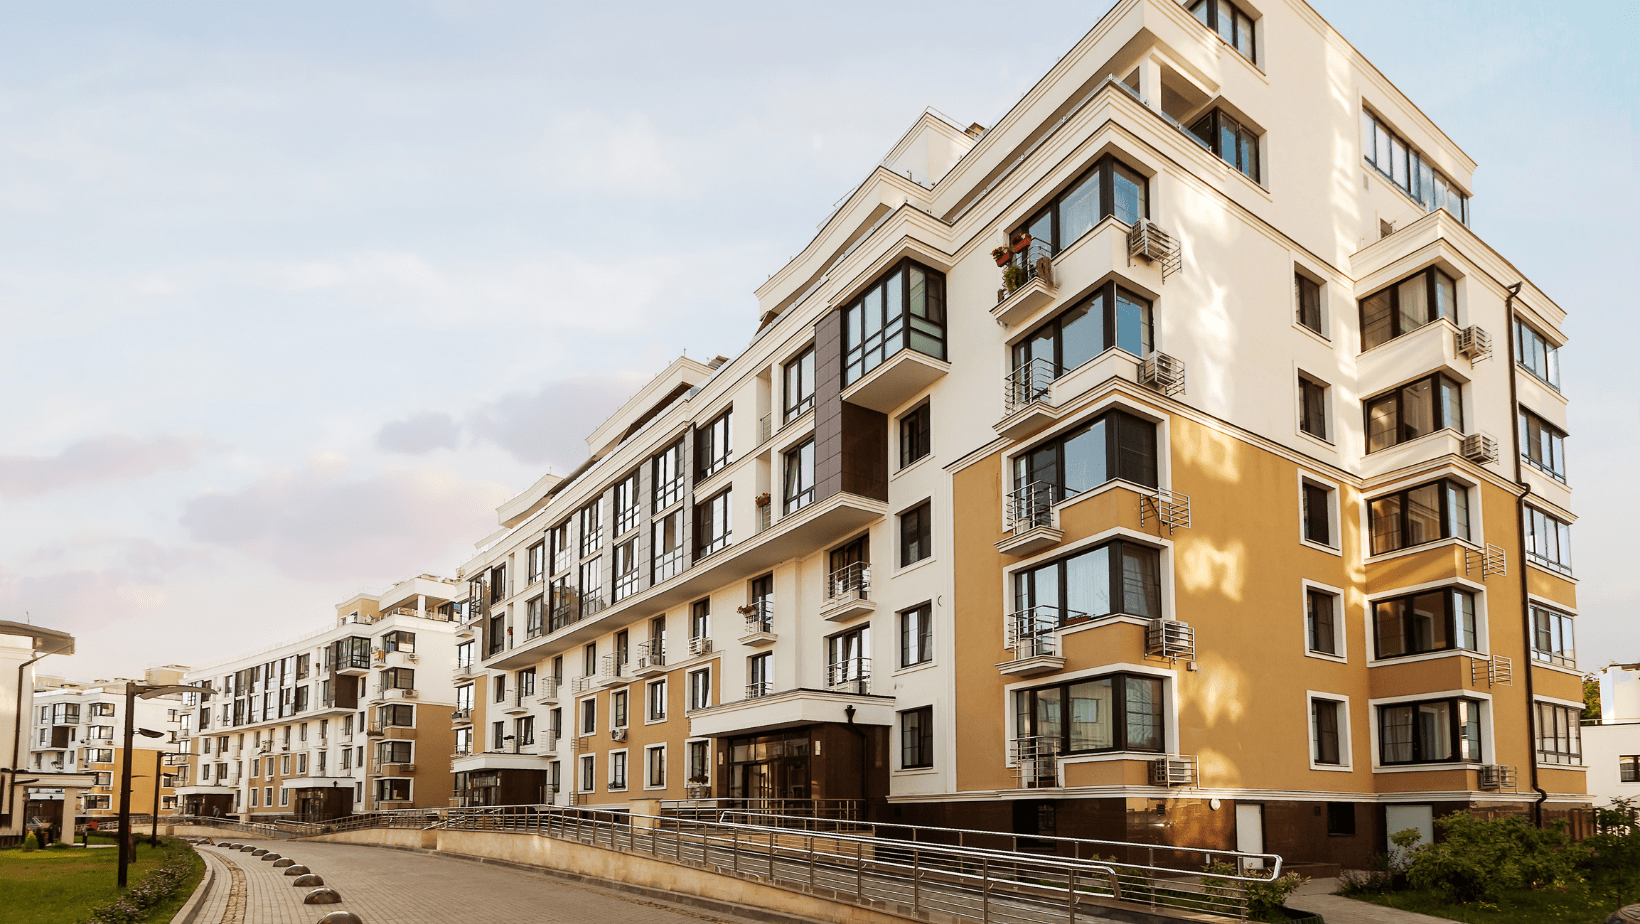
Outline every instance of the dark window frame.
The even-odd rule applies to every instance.
[[[1475,592],[1466,588],[1450,585],[1407,594],[1370,600],[1368,615],[1371,625],[1375,657],[1379,660],[1388,660],[1436,653],[1446,651],[1476,651],[1477,647],[1471,647],[1464,644],[1466,640],[1478,647],[1480,637],[1480,621]],[[1414,643],[1417,638],[1412,609],[1413,600],[1439,593],[1442,598],[1442,620],[1448,644],[1438,647],[1417,648]],[[1400,622],[1400,637],[1405,641],[1407,650],[1389,654],[1384,653],[1384,638],[1380,632],[1381,619],[1379,607],[1397,604],[1401,609],[1391,617]],[[1460,593],[1468,599],[1469,607],[1466,613],[1456,602]],[[1473,619],[1469,625],[1464,625],[1460,619]]]
[[[1460,434],[1464,433],[1464,422],[1462,406],[1462,383],[1442,373],[1436,372],[1410,381],[1362,400],[1364,431],[1367,453],[1383,451],[1446,430],[1454,430]],[[1409,436],[1405,409],[1408,390],[1425,382],[1431,388],[1431,431]],[[1395,420],[1394,431],[1395,439],[1390,443],[1374,448],[1372,423],[1374,407],[1394,398]],[[1457,396],[1456,407],[1449,406],[1447,385]]]
[[[1443,478],[1367,498],[1369,549],[1369,555],[1373,556],[1393,553],[1453,539],[1469,542],[1473,533],[1469,512],[1469,486],[1450,478]],[[1438,511],[1440,535],[1414,543],[1409,541],[1412,532],[1413,510],[1411,495],[1415,492],[1435,485],[1439,496]],[[1376,505],[1391,498],[1397,499],[1398,505],[1393,546],[1379,547],[1379,537],[1389,535],[1378,530],[1379,516]],[[1455,491],[1464,497],[1463,524],[1467,535],[1457,535],[1454,498]]]
[[[1043,333],[1050,330],[1053,344],[1052,377],[1056,379],[1096,359],[1114,348],[1140,358],[1156,350],[1154,302],[1111,279],[1098,286],[1076,302],[1032,330],[1011,346],[1012,368],[1016,374],[1032,361],[1045,357],[1032,357],[1031,345],[1042,338]],[[1064,320],[1078,308],[1091,305],[1095,300],[1099,301],[1102,337],[1099,350],[1083,361],[1071,367],[1065,363]],[[1120,346],[1120,299],[1141,307],[1142,325],[1141,336],[1142,346],[1149,346],[1141,355]]]
[[[732,488],[728,488],[695,505],[694,526],[695,560],[700,560],[725,549],[732,543]]]
[[[695,429],[695,459],[697,480],[703,480],[723,470],[733,458],[732,443],[732,416],[733,410],[732,406]]]
[[[900,458],[899,467],[903,469],[931,454],[931,402],[925,401],[899,417],[898,421]]]
[[[840,357],[843,387],[851,385],[905,350],[913,350],[943,362],[948,356],[946,321],[945,273],[906,257],[874,280],[838,311],[838,320],[841,325],[842,353]],[[913,313],[911,298],[913,269],[924,274],[923,315]],[[874,294],[879,315],[872,331],[867,333],[864,327],[864,315]],[[926,337],[937,353],[913,345],[914,334]],[[858,311],[862,328],[857,332],[851,321]],[[888,303],[895,300],[900,304],[892,306]],[[859,342],[853,340],[858,332]]]
[[[1299,427],[1302,432],[1327,442],[1331,443],[1328,410],[1330,385],[1302,371],[1298,373],[1299,393]]]
[[[1533,659],[1538,662],[1576,670],[1575,641],[1575,616],[1560,610],[1534,603],[1531,607],[1532,637],[1531,647]]]
[[[659,514],[683,500],[685,477],[684,438],[680,437],[650,459],[651,475],[652,514]]]
[[[1249,61],[1257,65],[1258,57],[1256,19],[1228,0],[1196,0],[1188,9],[1192,16],[1211,30],[1222,40]],[[1228,7],[1232,11],[1227,25],[1221,13],[1221,7]],[[1246,37],[1246,47],[1240,42],[1244,33]]]
[[[901,769],[927,769],[934,767],[933,740],[933,705],[928,705],[900,711],[901,741]]]
[[[1017,240],[1022,233],[1030,232],[1035,240],[1042,240],[1041,231],[1049,231],[1046,242],[1050,254],[1055,256],[1089,234],[1108,217],[1127,225],[1136,223],[1117,214],[1116,179],[1118,166],[1132,176],[1123,178],[1138,188],[1140,214],[1133,216],[1136,220],[1147,220],[1150,215],[1149,177],[1114,154],[1105,154],[1097,159],[1063,187],[1009,234],[1009,240]],[[1072,238],[1065,239],[1062,207],[1072,193],[1079,192],[1090,179],[1098,183],[1098,213],[1086,230]]]
[[[898,514],[900,567],[904,568],[931,558],[933,554],[932,546],[931,500],[926,500]]]
[[[1112,683],[1111,747],[1072,750],[1070,746],[1071,726],[1070,711],[1066,708],[1060,721],[1060,755],[1087,754],[1133,751],[1148,753],[1166,753],[1168,742],[1167,684],[1163,678],[1128,672],[1112,672],[1015,691],[1014,707],[1016,723],[1016,737],[1037,737],[1037,697],[1044,690],[1058,690],[1061,704],[1070,700],[1070,688],[1076,685],[1110,679]],[[1159,744],[1154,748],[1130,745],[1128,720],[1130,716],[1127,685],[1129,681],[1142,681],[1154,684],[1157,693],[1154,702]],[[1020,699],[1029,699],[1029,709],[1021,709]],[[1028,719],[1030,729],[1018,727],[1023,719]]]
[[[902,610],[899,614],[899,668],[906,668],[932,662],[934,658],[932,608],[930,601]]]
[[[1517,423],[1520,429],[1521,460],[1533,468],[1562,483],[1567,483],[1565,444],[1568,434],[1538,414],[1524,407],[1517,406]],[[1545,450],[1549,454],[1547,459],[1542,457]]]
[[[1517,366],[1558,393],[1560,389],[1560,368],[1558,352],[1560,347],[1530,324],[1517,317],[1514,322],[1515,352]],[[1538,361],[1541,356],[1541,367]]]
[[[782,453],[782,515],[789,515],[814,503],[816,481],[815,440],[811,437],[795,447]]]
[[[1404,766],[1420,764],[1484,763],[1484,727],[1479,711],[1483,701],[1460,697],[1439,697],[1414,701],[1378,704],[1376,720],[1379,733],[1379,766]],[[1424,755],[1426,741],[1414,723],[1409,741],[1411,758],[1406,760],[1389,760],[1389,749],[1392,743],[1387,732],[1386,720],[1390,709],[1412,709],[1415,724],[1419,706],[1446,704],[1449,708],[1450,726],[1447,742],[1451,756],[1443,757]],[[1473,742],[1474,754],[1465,755],[1463,730],[1469,709],[1475,710],[1474,724],[1476,733]]]
[[[1358,308],[1361,337],[1361,352],[1365,352],[1435,323],[1444,318],[1456,327],[1458,323],[1457,310],[1456,279],[1434,264],[1387,284],[1359,299]],[[1400,304],[1403,284],[1420,276],[1424,276],[1425,298],[1425,317],[1421,323],[1411,327],[1403,327],[1404,316]],[[1366,303],[1384,295],[1388,295],[1389,336],[1370,344],[1367,339],[1369,327]],[[1437,276],[1451,284],[1452,302],[1449,306],[1443,306],[1441,299],[1442,288],[1438,282]]]
[[[1053,503],[1094,490],[1113,481],[1124,481],[1151,488],[1159,487],[1159,428],[1156,423],[1118,408],[1113,408],[1090,419],[1078,426],[1038,442],[1012,456],[1015,491],[1043,482],[1051,486]],[[1105,424],[1105,480],[1073,492],[1064,482],[1067,465],[1065,445],[1101,423]],[[1148,457],[1144,446],[1126,442],[1130,433],[1149,435]],[[1038,454],[1051,448],[1054,456],[1051,465],[1038,469]],[[1057,473],[1057,478],[1050,479],[1043,477],[1047,469]]]
[[[1160,548],[1124,538],[1114,538],[1047,562],[1012,572],[1012,596],[1016,613],[1040,607],[1052,608],[1055,612],[1057,628],[1126,615],[1149,619],[1162,617],[1165,604],[1162,592]],[[1066,570],[1070,561],[1103,549],[1107,551],[1110,612],[1101,614],[1086,613],[1072,618],[1069,604],[1070,583]],[[1148,615],[1134,612],[1129,606],[1125,565],[1129,548],[1149,554],[1153,567],[1155,612]],[[1027,576],[1049,568],[1057,569],[1053,582],[1057,592],[1057,599],[1049,602],[1036,601],[1034,581],[1028,594],[1022,588],[1022,582]]]
[[[783,381],[783,423],[788,423],[812,409],[815,402],[815,350],[811,345],[782,365]]]
[[[1341,615],[1340,610],[1341,599],[1339,594],[1307,586],[1305,596],[1306,618],[1306,641],[1307,651],[1332,657],[1342,657],[1339,642],[1342,637]],[[1326,602],[1325,620],[1316,604],[1322,599]]]
[[[1193,121],[1188,128],[1187,134],[1228,165],[1254,182],[1262,185],[1262,156],[1260,148],[1264,133],[1255,131],[1238,118],[1219,107],[1214,107]],[[1235,137],[1235,150],[1227,157],[1222,145],[1223,137],[1226,132]],[[1205,126],[1207,132],[1205,136],[1198,130]],[[1250,152],[1250,158],[1244,157]]]
[[[1544,765],[1575,766],[1582,765],[1584,753],[1581,744],[1581,707],[1537,700],[1533,702],[1534,712],[1534,749],[1539,763]]]
[[[1335,536],[1333,509],[1337,488],[1307,479],[1301,480],[1301,533],[1305,541],[1337,550],[1339,537]]]
[[[611,490],[615,537],[620,537],[638,528],[641,522],[641,506],[638,496],[640,482],[638,469],[634,469],[614,484]]]
[[[1362,144],[1364,161],[1400,191],[1429,211],[1445,208],[1467,226],[1470,220],[1467,195],[1418,151],[1369,110],[1362,109],[1363,131]],[[1394,161],[1400,159],[1405,179],[1397,177]],[[1370,143],[1366,136],[1368,128],[1374,134]],[[1379,163],[1381,153],[1390,163]]]
[[[1295,322],[1317,334],[1325,337],[1324,329],[1323,284],[1296,270],[1294,274],[1295,302]]]
[[[1310,698],[1311,712],[1311,761],[1316,764],[1341,767],[1346,765],[1345,754],[1345,743],[1348,726],[1346,703],[1340,700],[1327,697],[1318,696]]]
[[[1572,574],[1571,553],[1571,524],[1548,512],[1537,507],[1527,505],[1522,526],[1526,541],[1526,559],[1532,564],[1567,575]],[[1554,546],[1554,558],[1540,551],[1552,539]]]

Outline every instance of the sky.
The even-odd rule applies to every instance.
[[[0,2],[0,579],[0,619],[30,620],[78,635],[77,655],[42,668],[86,679],[138,675],[146,665],[215,663],[323,629],[343,598],[422,572],[451,574],[497,526],[493,508],[549,471],[566,473],[586,457],[585,435],[675,356],[736,355],[755,330],[754,288],[787,261],[927,105],[963,123],[993,124],[1110,6],[1038,0],[1021,16],[993,3],[581,3],[437,2],[119,3]],[[1640,658],[1633,524],[1640,510],[1626,473],[1640,451],[1631,266],[1637,249],[1635,7],[1621,5],[1317,0],[1316,8],[1478,162],[1472,227],[1569,312],[1562,384],[1572,399],[1568,451],[1575,502],[1581,667]]]

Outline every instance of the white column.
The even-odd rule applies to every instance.
[[[426,611],[425,594],[417,594],[417,613],[418,617],[426,617]]]
[[[73,843],[75,839],[75,832],[77,816],[77,806],[80,792],[78,788],[65,786],[63,790],[63,813],[61,833],[61,840],[65,843]]]
[[[1139,66],[1140,76],[1140,91],[1148,106],[1158,112],[1162,111],[1162,99],[1161,66],[1154,58],[1147,56],[1141,59]]]

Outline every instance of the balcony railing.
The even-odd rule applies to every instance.
[[[827,675],[827,689],[833,692],[838,692],[865,695],[870,693],[871,658],[852,658],[828,664]]]
[[[1015,661],[1038,657],[1051,657],[1057,654],[1055,632],[1069,620],[1085,618],[1085,614],[1077,611],[1064,611],[1054,606],[1034,606],[1006,616],[1007,647],[1012,651]]]
[[[1057,736],[1022,736],[1014,740],[1011,755],[1014,759],[1020,788],[1049,788],[1058,786],[1058,758],[1061,742]]]
[[[1049,359],[1035,358],[1015,369],[1005,377],[1004,416],[1010,416],[1022,409],[1045,399],[1049,394],[1052,384],[1058,377],[1058,366]]]
[[[611,654],[603,656],[600,677],[600,682],[610,682],[622,679],[627,675],[627,661],[624,656]]]
[[[762,680],[749,682],[746,686],[745,699],[751,699],[762,698],[772,695],[772,681]]]
[[[869,600],[870,578],[870,564],[866,562],[856,562],[831,572],[828,578],[826,588],[827,603],[855,600],[864,601]]]
[[[666,660],[664,640],[654,639],[639,644],[636,668],[641,671],[666,666]]]
[[[1044,481],[1036,481],[1009,493],[1006,498],[1004,515],[1006,528],[1016,534],[1036,528],[1052,527],[1052,506],[1065,499],[1066,491],[1063,486]]]
[[[745,616],[745,634],[772,633],[773,604],[772,600],[767,598],[761,598],[738,610]]]
[[[1052,250],[1049,242],[1038,239],[1027,239],[1023,248],[1014,252],[1001,268],[1003,287],[1000,291],[999,302],[1033,280],[1040,278],[1046,283],[1052,285]]]

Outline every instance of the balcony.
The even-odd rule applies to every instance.
[[[998,291],[998,302],[991,312],[992,317],[1006,327],[1013,327],[1050,304],[1057,295],[1058,290],[1053,272],[1051,251],[1048,242],[1024,238],[1024,248],[1012,254],[1002,267],[1002,287]]]
[[[533,692],[526,692],[522,690],[516,690],[503,705],[502,711],[509,715],[522,715],[528,713],[532,706]]]
[[[375,688],[376,698],[386,700],[402,699],[409,700],[418,698],[418,691],[412,688],[396,687],[380,687]]]
[[[362,637],[350,637],[335,641],[327,650],[327,668],[335,674],[345,676],[359,676],[367,674],[371,670],[372,655],[370,639]]]
[[[1039,480],[1009,493],[1005,500],[1004,525],[1009,535],[995,544],[999,552],[1022,558],[1036,554],[1063,541],[1063,531],[1055,526],[1053,506],[1066,498],[1066,491],[1062,486]]]
[[[1052,788],[1060,786],[1058,760],[1061,742],[1057,736],[1022,736],[1014,740],[1009,753],[1015,768],[1020,789]]]
[[[895,719],[895,699],[891,696],[876,696],[822,690],[802,689],[774,693],[767,682],[749,684],[747,697],[740,701],[710,707],[689,713],[690,736],[709,737],[757,733],[821,723],[849,723],[847,707],[854,706],[853,722],[858,725],[893,726]]]
[[[472,710],[470,709],[458,709],[453,711],[451,715],[452,724],[456,726],[467,725],[472,725]]]
[[[514,751],[484,751],[453,757],[451,761],[450,770],[454,773],[491,770],[524,769],[546,770],[551,760],[544,754],[534,753],[536,746],[527,746]]]
[[[744,618],[744,634],[737,640],[743,645],[755,648],[773,644],[778,638],[772,627],[773,610],[772,601],[767,599],[761,599],[738,609]]]
[[[884,413],[892,411],[935,382],[950,370],[950,363],[930,356],[910,347],[905,347],[883,360],[881,364],[844,389],[841,396],[844,401]]]
[[[876,609],[876,603],[870,599],[870,564],[866,562],[856,562],[834,571],[827,578],[825,599],[820,612],[822,618],[832,621],[843,621],[870,614]]]
[[[853,658],[827,665],[826,689],[831,692],[858,695],[869,695],[871,687],[871,658]]]
[[[536,701],[543,704],[555,704],[559,702],[559,693],[561,684],[557,678],[549,676],[538,681],[535,697]]]
[[[597,682],[600,687],[606,688],[629,683],[632,679],[628,663],[624,655],[609,654],[603,656],[601,669]]]
[[[703,636],[691,638],[688,643],[688,658],[700,657],[711,654],[713,650],[713,643],[711,638]]]
[[[592,692],[596,689],[596,678],[592,675],[585,675],[577,677],[571,679],[571,691],[572,695],[577,695]]]
[[[1059,377],[1059,368],[1050,360],[1040,357],[1031,360],[1008,373],[1004,380],[1004,417],[994,428],[998,434],[1010,440],[1022,440],[1050,426],[1059,417],[1059,410],[1051,399],[1053,382]]]
[[[664,641],[656,639],[641,643],[638,647],[638,656],[635,664],[632,669],[632,677],[639,678],[657,675],[665,672],[666,660]]]
[[[1000,672],[1008,676],[1031,677],[1063,670],[1065,661],[1058,648],[1056,631],[1065,622],[1058,607],[1036,606],[1008,615],[1005,619],[1005,631],[1006,645],[1012,655],[1011,659],[997,665]],[[1085,614],[1077,612],[1062,614],[1069,617],[1084,618]]]

